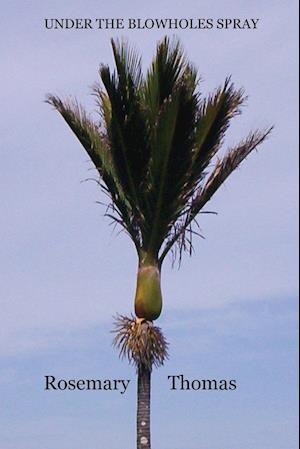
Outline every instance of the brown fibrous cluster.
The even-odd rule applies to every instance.
[[[144,369],[151,371],[153,366],[158,367],[163,365],[168,356],[168,344],[160,328],[156,326],[150,321],[135,318],[134,316],[128,317],[121,315],[117,315],[114,320],[114,329],[112,332],[116,334],[113,341],[113,346],[119,349],[121,359],[122,358],[127,358],[129,362],[135,365],[137,370]]]

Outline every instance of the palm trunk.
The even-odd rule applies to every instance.
[[[138,369],[138,380],[137,403],[137,449],[151,449],[150,434],[150,401],[151,379],[151,372],[143,366]]]

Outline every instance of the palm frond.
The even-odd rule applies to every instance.
[[[127,44],[124,40],[118,40],[111,39],[112,48],[117,70],[121,90],[129,102],[135,90],[138,90],[142,81],[142,77],[141,58],[134,49]]]
[[[155,124],[160,108],[163,103],[173,92],[176,85],[188,66],[182,49],[178,40],[176,39],[171,40],[166,36],[158,45],[155,57],[150,68],[147,72],[143,86],[141,90],[141,94],[144,99],[144,103],[146,106],[147,117],[151,127]]]
[[[241,107],[246,100],[242,89],[236,90],[229,76],[226,80],[223,87],[218,89],[213,95],[202,101],[200,108],[200,112],[196,127],[195,147],[193,157],[193,164],[191,176],[191,183],[195,183],[196,180],[201,180],[206,169],[212,159],[218,151],[223,143],[223,139],[232,119],[241,112]]]
[[[60,113],[76,136],[85,149],[101,175],[107,172],[113,172],[113,168],[111,158],[106,140],[104,135],[101,136],[99,128],[89,118],[84,109],[75,101],[68,100],[63,102],[58,96],[48,95],[46,101],[56,109]]]
[[[265,131],[257,131],[250,133],[246,139],[233,148],[229,150],[223,159],[219,160],[204,186],[200,191],[194,200],[191,210],[192,215],[195,216],[211,198],[213,195],[229,176],[253,150],[257,148],[270,134],[273,128],[273,126]]]
[[[161,264],[166,255],[177,241],[179,241],[179,251],[181,254],[182,249],[185,249],[181,240],[185,241],[185,233],[190,229],[189,227],[197,215],[234,170],[236,170],[244,159],[266,139],[270,134],[273,128],[273,126],[265,131],[257,131],[250,133],[248,137],[237,145],[228,151],[224,157],[220,160],[219,160],[206,181],[203,187],[199,189],[196,196],[192,200],[185,216],[185,219],[179,228],[177,228],[167,243],[160,257]]]
[[[131,207],[128,201],[117,176],[105,134],[101,133],[100,129],[90,120],[85,111],[77,102],[67,101],[63,102],[58,96],[48,95],[46,101],[53,106],[60,113],[85,149],[95,166],[105,184],[99,183],[103,189],[108,193],[112,201],[113,209],[122,220],[116,219],[128,232],[132,238],[136,246],[139,246],[139,234],[132,215]]]
[[[110,100],[107,94],[101,87],[99,83],[95,83],[92,88],[92,92],[93,94],[96,98],[96,105],[98,106],[100,114],[106,134],[107,134],[107,131],[110,127],[111,121],[111,117],[112,113]]]
[[[152,157],[149,169],[152,183],[150,192],[151,204],[153,207],[153,224],[151,236],[150,247],[157,253],[170,228],[182,212],[186,205],[186,184],[188,183],[190,167],[192,162],[192,150],[194,142],[194,135],[193,131],[194,127],[196,112],[196,100],[195,96],[186,91],[184,86],[180,86],[176,92],[165,101],[158,119],[157,131],[152,142]]]
[[[107,132],[110,144],[110,150],[119,179],[127,198],[131,203],[132,208],[136,208],[136,211],[141,211],[144,201],[141,186],[144,181],[149,157],[149,150],[146,124],[137,93],[141,76],[140,61],[134,52],[129,50],[124,43],[117,43],[112,41],[113,50],[117,69],[117,72],[111,73],[109,67],[105,66],[101,66],[100,71],[100,76],[106,90],[108,98],[104,95],[100,94],[102,106],[106,120]]]
[[[187,181],[192,160],[192,150],[194,143],[196,121],[199,96],[196,92],[197,80],[195,71],[191,65],[187,64],[182,51],[177,41],[171,42],[166,38],[158,47],[157,54],[151,69],[148,73],[142,97],[149,130],[150,149],[151,155],[149,163],[148,182],[148,190],[146,194],[148,213],[147,217],[152,223],[151,231],[144,243],[149,251],[156,255],[171,225],[175,222],[185,206],[186,199],[183,188]]]

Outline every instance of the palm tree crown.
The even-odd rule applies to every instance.
[[[229,77],[224,84],[207,98],[203,98],[197,90],[198,82],[196,70],[187,60],[178,41],[165,38],[158,44],[155,57],[148,71],[143,76],[140,57],[124,43],[112,40],[112,46],[116,68],[113,72],[108,66],[102,65],[99,71],[103,86],[95,85],[94,90],[101,113],[101,124],[94,123],[77,103],[65,101],[49,94],[47,101],[58,110],[75,134],[89,155],[100,175],[100,186],[110,197],[108,215],[123,227],[132,239],[138,253],[140,270],[137,283],[136,312],[141,318],[154,319],[158,317],[161,309],[160,276],[161,265],[166,255],[177,247],[180,258],[183,250],[192,251],[193,224],[197,216],[219,187],[249,154],[253,150],[264,141],[271,130],[253,132],[212,165],[215,157],[221,149],[226,131],[233,117],[240,113],[245,97],[242,89],[236,90]],[[148,294],[152,305],[147,309],[145,298]]]

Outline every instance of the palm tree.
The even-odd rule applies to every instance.
[[[137,367],[138,380],[137,449],[150,449],[150,384],[152,365],[162,365],[167,355],[167,343],[160,329],[152,324],[160,316],[162,308],[162,297],[160,283],[162,265],[167,254],[171,253],[180,260],[184,251],[193,252],[193,235],[198,234],[196,218],[217,190],[228,177],[253,150],[265,140],[271,130],[251,132],[245,139],[218,158],[226,132],[233,118],[240,113],[246,99],[243,90],[235,88],[229,77],[223,85],[205,99],[199,94],[197,71],[188,61],[178,41],[166,37],[158,44],[155,58],[144,76],[141,67],[141,59],[133,49],[123,42],[111,40],[116,69],[112,72],[107,65],[101,65],[99,73],[103,85],[96,84],[93,89],[101,115],[101,123],[95,123],[77,102],[61,100],[58,96],[49,95],[46,100],[60,113],[84,147],[100,175],[99,185],[109,198],[106,214],[126,231],[136,248],[138,259],[137,284],[134,304],[136,317],[118,316],[116,320],[116,336],[114,341],[123,356],[127,356]]]

